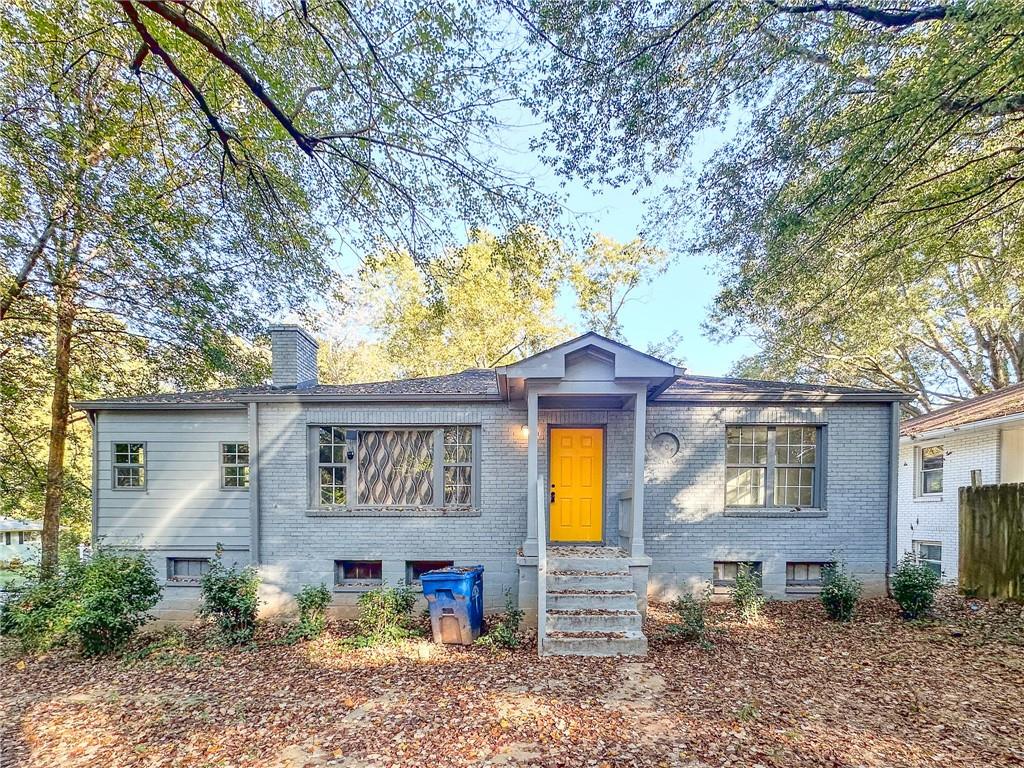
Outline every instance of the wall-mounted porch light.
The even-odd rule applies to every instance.
[[[522,425],[520,430],[522,437],[526,438],[527,437],[529,436],[529,426],[525,424],[523,425]]]

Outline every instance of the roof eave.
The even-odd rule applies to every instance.
[[[877,402],[886,403],[908,401],[915,397],[904,393],[884,392],[844,393],[805,393],[783,392],[733,393],[706,393],[672,393],[662,394],[650,402],[654,404],[662,403],[713,402],[717,403],[738,402],[835,403],[862,402]]]
[[[421,402],[425,403],[438,402],[501,402],[504,398],[498,393],[477,394],[445,393],[362,394],[308,393],[294,393],[286,395],[265,394],[253,395],[239,395],[233,396],[240,404],[252,402],[288,403],[299,402],[334,402],[357,403]]]
[[[74,409],[86,412],[92,412],[110,410],[151,410],[174,409],[193,410],[197,409],[210,410],[237,410],[245,407],[245,403],[241,401],[223,402],[155,402],[151,401],[135,402],[109,401],[95,400],[93,401],[75,401],[70,404]]]
[[[900,442],[906,444],[922,441],[936,439],[965,432],[996,427],[1015,422],[1024,422],[1024,413],[1015,413],[961,424],[931,429],[918,432],[901,433]]]

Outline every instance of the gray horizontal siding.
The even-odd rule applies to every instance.
[[[187,547],[209,549],[220,543],[232,547],[249,546],[249,493],[245,490],[221,490],[220,485],[220,444],[224,442],[247,442],[248,422],[246,411],[177,411],[165,412],[101,412],[98,422],[98,510],[97,535],[106,543],[147,547]],[[145,442],[147,446],[146,468],[147,486],[145,490],[111,488],[112,447],[113,442]]]

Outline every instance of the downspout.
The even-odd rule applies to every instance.
[[[90,538],[91,546],[94,552],[98,542],[99,512],[99,500],[98,496],[99,484],[98,477],[99,471],[99,457],[98,422],[99,412],[87,411],[86,414],[91,426],[92,436],[92,451],[91,466],[92,470],[91,487],[91,533]]]
[[[257,566],[260,562],[260,504],[259,481],[260,455],[258,415],[258,404],[254,402],[249,402],[248,409],[249,444],[250,462],[249,487],[250,522],[250,563]]]
[[[893,401],[890,405],[889,475],[888,492],[886,569],[885,577],[888,596],[891,596],[890,576],[894,569],[896,561],[898,503],[898,476],[901,406],[899,401]]]

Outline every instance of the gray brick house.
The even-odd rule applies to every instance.
[[[198,599],[198,580],[218,542],[231,560],[259,566],[266,613],[292,610],[292,594],[304,583],[333,586],[336,613],[351,611],[359,594],[379,583],[417,582],[420,573],[443,563],[485,565],[485,607],[500,610],[507,590],[542,628],[548,653],[641,652],[647,645],[638,625],[649,597],[661,599],[706,587],[726,592],[740,562],[752,564],[768,596],[791,599],[819,589],[822,565],[841,558],[874,593],[884,592],[887,567],[893,561],[899,402],[907,396],[897,392],[697,376],[592,332],[511,365],[438,377],[352,385],[331,385],[318,382],[315,339],[295,325],[272,328],[273,382],[264,386],[76,403],[90,416],[94,442],[93,535],[106,544],[145,550],[167,582],[158,613],[168,620],[191,618]]]

